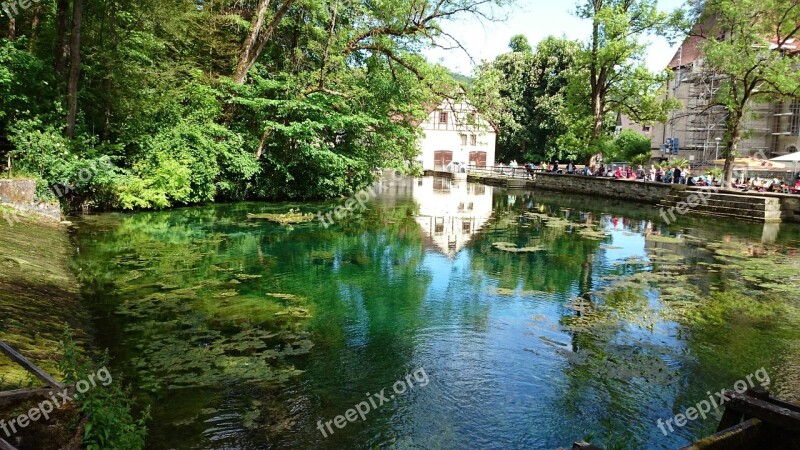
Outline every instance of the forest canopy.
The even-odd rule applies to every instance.
[[[257,199],[305,199],[347,195],[372,182],[375,168],[409,169],[417,151],[417,122],[425,113],[425,106],[455,92],[457,84],[445,68],[426,62],[422,51],[433,46],[457,49],[458,43],[441,28],[444,22],[471,16],[493,21],[509,0],[389,0],[378,2],[347,0],[119,0],[43,0],[39,2],[17,2],[0,19],[0,154],[11,163],[14,175],[33,176],[47,186],[68,184],[75,187],[68,201],[98,207],[127,208],[158,208],[220,200]],[[78,176],[89,169],[95,175],[86,181]]]

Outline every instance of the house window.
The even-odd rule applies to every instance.
[[[468,114],[468,123],[473,124],[475,124],[477,121],[477,114],[473,112]]]
[[[649,132],[650,132],[651,128],[650,126],[643,126],[642,129],[642,131],[646,133]]]
[[[462,146],[466,146],[467,144],[467,135],[463,134],[460,135],[461,140],[461,144]]]
[[[448,112],[444,111],[440,111],[442,112],[439,112],[439,120],[440,124],[442,123],[447,124],[448,122]]]
[[[470,136],[470,145],[473,146],[477,146],[477,135],[474,134]]]

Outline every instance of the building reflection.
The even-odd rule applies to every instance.
[[[413,198],[419,206],[419,212],[416,219],[426,237],[426,244],[437,251],[452,258],[465,246],[490,218],[492,210],[493,187],[440,177],[415,178],[413,189]]]

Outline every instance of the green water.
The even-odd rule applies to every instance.
[[[666,227],[655,209],[635,204],[533,192],[509,191],[430,178],[387,182],[365,210],[340,219],[327,228],[316,222],[286,227],[247,218],[247,213],[284,212],[291,208],[322,213],[342,203],[217,205],[164,212],[86,216],[77,220],[75,269],[101,345],[109,348],[117,371],[133,386],[141,404],[153,407],[148,448],[314,448],[553,449],[586,437],[609,448],[675,448],[714,430],[718,416],[710,414],[664,435],[656,424],[764,367],[772,394],[789,399],[800,398],[800,228],[787,225],[763,225],[691,219]],[[388,398],[398,380],[406,380],[405,391],[340,429],[324,423],[382,392]]]

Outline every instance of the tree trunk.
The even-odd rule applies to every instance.
[[[254,23],[254,28],[246,41],[239,59],[234,77],[234,82],[238,84],[243,84],[249,71],[265,48],[266,44],[291,5],[293,4],[294,0],[284,0],[284,2],[276,13],[276,14],[263,33],[258,33]]]
[[[34,11],[34,15],[32,19],[31,26],[31,35],[29,45],[29,51],[32,52],[34,51],[35,44],[37,37],[38,26],[40,22],[40,18],[42,9],[42,5],[37,5]]]
[[[338,11],[338,7],[339,1],[335,0],[333,7],[331,20],[329,29],[329,33],[325,49],[323,55],[320,72],[319,83],[319,89],[323,89],[324,85],[325,72],[326,72],[329,55],[330,48],[332,44],[336,23]]]
[[[261,157],[263,153],[264,148],[268,139],[270,135],[270,130],[266,130],[264,133],[262,138],[260,142],[255,157],[256,155],[256,160],[260,160]]]
[[[14,17],[9,18],[9,25],[8,29],[7,38],[10,40],[14,40],[16,36],[16,21]]]
[[[74,138],[77,113],[77,103],[78,87],[80,72],[80,48],[83,7],[83,0],[74,0],[73,7],[73,15],[71,36],[70,43],[70,59],[69,76],[67,92],[68,102],[68,111],[66,131],[66,136],[71,139]]]
[[[724,175],[722,187],[725,189],[732,189],[732,176],[734,161],[741,138],[741,130],[742,112],[738,111],[731,114],[728,125],[729,133],[729,139],[724,151],[725,155]]]
[[[237,64],[234,76],[234,81],[238,84],[242,84],[246,75],[248,62],[251,58],[256,49],[259,34],[260,34],[271,0],[259,0],[251,25],[251,30],[243,45]]]
[[[592,103],[593,125],[591,137],[590,141],[590,145],[596,145],[603,131],[604,119],[605,99],[603,94],[600,90],[598,85],[597,92],[592,92]],[[597,158],[596,156],[599,152],[599,148],[593,148],[587,158],[586,163],[591,169],[597,164]],[[592,84],[600,84],[596,82]]]
[[[58,75],[62,77],[66,74],[67,60],[69,54],[69,44],[67,39],[69,20],[69,0],[57,0],[56,11],[56,42],[55,69]]]

